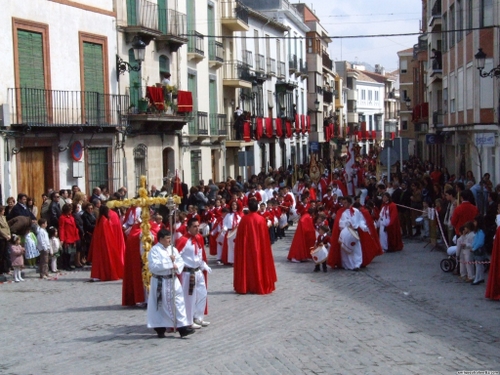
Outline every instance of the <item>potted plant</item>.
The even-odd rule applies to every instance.
[[[138,111],[139,113],[143,113],[147,112],[148,108],[149,100],[143,97],[138,100]]]

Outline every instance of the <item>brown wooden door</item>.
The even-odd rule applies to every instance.
[[[46,170],[45,165],[45,158],[46,150],[43,148],[23,148],[19,154],[20,160],[18,174],[18,192],[27,194],[29,197],[33,197],[40,213],[41,206],[41,196],[46,190],[46,183],[45,174]]]

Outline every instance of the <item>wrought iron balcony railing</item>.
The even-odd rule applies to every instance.
[[[271,75],[276,75],[277,71],[276,66],[276,60],[268,57],[267,60],[267,73]]]
[[[8,99],[11,125],[16,126],[61,127],[75,126],[84,127],[94,126],[105,127],[123,126],[127,124],[127,114],[129,106],[129,97],[125,95],[104,94],[90,91],[72,91],[50,90],[31,88],[9,88],[8,93]]]
[[[159,29],[163,34],[168,35],[184,38],[186,38],[187,30],[187,23],[186,14],[184,14],[172,9],[166,9],[164,10],[160,10],[159,19]]]
[[[285,78],[286,76],[285,67],[285,63],[283,62],[278,62],[278,77],[281,78]]]
[[[127,8],[127,26],[138,26],[154,30],[159,30],[159,25],[158,6],[157,4],[147,0],[136,0],[135,2],[126,2],[132,6]]]
[[[222,136],[227,135],[227,132],[225,124],[226,124],[226,116],[227,115],[223,114],[212,113],[211,115],[210,113],[210,135],[213,136]]]
[[[304,75],[308,75],[308,71],[307,62],[305,61],[301,58],[299,68],[301,75],[306,76]]]
[[[219,41],[215,40],[210,40],[209,43],[209,60],[212,61],[216,61],[222,63],[224,62],[224,52],[223,43]]]
[[[253,80],[248,67],[240,61],[235,60],[233,61],[229,61],[224,64],[224,73],[223,78],[233,80],[242,80],[251,81]]]
[[[255,58],[256,66],[256,70],[261,72],[265,72],[265,59],[264,55],[258,54],[257,54]]]
[[[204,56],[204,35],[193,30],[189,30],[188,33],[189,34],[188,39],[189,39],[188,44],[188,53],[193,53],[197,54],[201,56]]]
[[[238,19],[244,23],[248,24],[248,17],[249,19],[248,9],[238,1],[232,0],[227,1],[221,1],[221,19]]]
[[[333,70],[333,63],[332,59],[330,59],[329,55],[325,53],[323,53],[322,56],[322,60],[323,66],[330,70]]]
[[[251,68],[252,66],[253,68],[253,52],[248,50],[243,50],[242,52],[243,60],[243,64]]]
[[[208,113],[206,112],[197,111],[193,113],[193,117],[192,121],[189,122],[189,135],[208,135]]]

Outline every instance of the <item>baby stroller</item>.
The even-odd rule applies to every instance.
[[[458,262],[458,260],[456,254],[456,246],[450,246],[447,250],[448,257],[444,259],[440,262],[440,267],[443,272],[450,272],[454,271],[457,266]]]

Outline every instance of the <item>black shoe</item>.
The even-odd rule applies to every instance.
[[[160,328],[155,328],[153,329],[157,332],[158,338],[165,338],[165,336],[166,328],[162,327],[158,327]]]
[[[195,331],[193,328],[189,327],[182,327],[178,328],[178,331],[182,339],[184,337],[192,334],[196,332]]]
[[[326,274],[327,270],[327,266],[326,263],[323,263],[322,269],[323,267],[323,272],[325,272]]]
[[[320,272],[320,265],[316,265],[314,269],[314,272]]]

